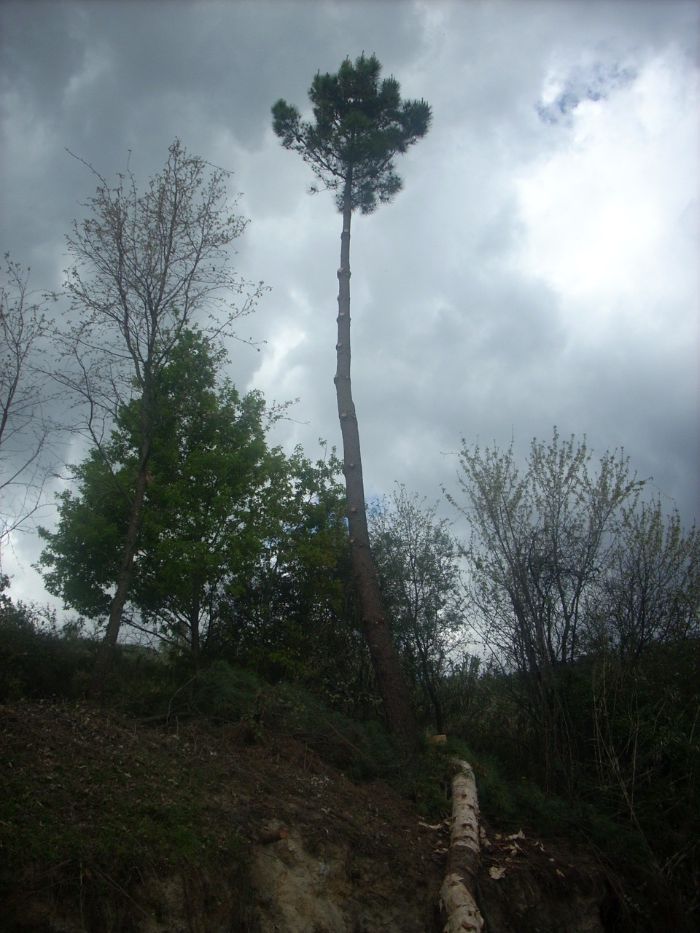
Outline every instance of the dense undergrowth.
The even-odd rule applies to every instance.
[[[0,901],[10,929],[41,929],[46,917],[34,913],[34,904],[51,902],[58,913],[70,904],[88,930],[131,930],[144,904],[156,913],[164,892],[157,879],[176,877],[186,884],[187,909],[211,911],[211,903],[225,888],[232,929],[257,929],[249,923],[251,845],[260,819],[253,799],[233,803],[225,797],[247,748],[269,748],[269,756],[289,753],[283,742],[291,741],[344,771],[353,781],[385,780],[417,803],[424,816],[443,816],[447,808],[446,765],[434,756],[407,768],[380,723],[358,723],[326,706],[310,692],[288,683],[272,684],[250,671],[219,661],[197,672],[142,648],[124,646],[119,650],[101,707],[83,700],[97,644],[74,633],[66,635],[21,616],[8,618],[7,612],[0,626],[0,725],[4,753],[0,771],[0,855]],[[256,772],[245,780],[264,787],[266,774]]]
[[[648,910],[663,907],[677,930],[690,923],[681,898],[669,887],[640,827],[625,819],[601,796],[582,794],[572,800],[546,793],[502,747],[494,719],[482,710],[482,727],[450,738],[439,754],[427,748],[410,762],[403,760],[379,721],[359,722],[332,708],[309,689],[287,682],[271,683],[254,672],[219,660],[195,672],[185,663],[137,646],[121,646],[108,684],[98,726],[97,709],[83,701],[96,651],[96,643],[74,631],[60,631],[6,605],[0,628],[0,702],[41,717],[42,710],[68,708],[93,738],[95,754],[75,772],[67,750],[47,742],[48,769],[35,786],[23,761],[27,751],[20,742],[12,748],[0,803],[0,840],[6,868],[0,881],[7,892],[24,873],[32,877],[38,864],[55,885],[76,884],[89,871],[102,886],[121,886],[145,865],[220,865],[223,859],[233,872],[245,906],[247,841],[233,823],[224,828],[212,812],[211,802],[222,775],[205,758],[188,757],[186,783],[168,745],[172,736],[193,727],[211,731],[226,729],[227,740],[242,745],[264,744],[282,735],[297,740],[356,781],[382,780],[413,801],[424,818],[439,820],[449,813],[450,758],[466,757],[475,768],[483,816],[503,833],[524,828],[542,838],[565,838],[586,846],[597,857],[619,904],[611,929],[639,929]],[[489,723],[494,729],[493,753],[483,732]],[[114,735],[104,729],[105,715],[114,723]],[[697,821],[697,814],[688,813],[689,825]]]

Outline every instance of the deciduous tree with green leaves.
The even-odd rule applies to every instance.
[[[249,287],[231,270],[229,246],[244,230],[246,221],[230,211],[226,202],[227,173],[188,153],[178,139],[170,146],[166,164],[139,193],[134,173],[128,168],[112,185],[89,165],[98,182],[96,194],[85,203],[90,215],[74,224],[66,243],[75,263],[67,274],[66,289],[72,303],[75,325],[64,337],[66,355],[58,380],[84,404],[86,433],[92,445],[100,449],[120,407],[134,399],[139,400],[138,463],[133,483],[129,488],[128,520],[119,542],[119,570],[110,602],[109,619],[93,677],[92,692],[99,695],[111,662],[133,576],[154,446],[154,424],[157,382],[184,330],[196,324],[218,334],[229,332],[232,320],[250,311],[261,287]]]
[[[287,478],[287,462],[280,451],[267,448],[264,399],[254,391],[242,397],[228,381],[217,386],[217,371],[224,355],[199,333],[186,330],[171,350],[170,359],[153,380],[149,414],[152,447],[145,484],[144,505],[128,602],[132,622],[156,633],[180,649],[185,648],[196,664],[218,604],[236,582],[253,574],[266,540],[280,522],[277,488],[279,478]],[[65,491],[60,497],[58,530],[40,532],[47,545],[41,556],[47,588],[85,616],[108,618],[114,589],[119,579],[124,538],[128,531],[140,466],[142,398],[120,408],[109,442],[94,448],[84,462],[73,469],[77,492]]]
[[[249,666],[273,680],[280,679],[309,686],[338,707],[364,716],[375,715],[376,707],[367,648],[357,623],[357,602],[351,580],[349,544],[347,534],[344,484],[340,480],[341,464],[331,450],[312,463],[299,448],[288,457],[286,473],[276,476],[274,489],[276,522],[271,522],[254,573],[230,591],[217,616],[214,637],[207,648],[215,655]]]
[[[273,127],[283,146],[301,155],[324,188],[334,192],[342,220],[338,304],[337,366],[335,383],[343,443],[343,456],[353,568],[361,606],[364,629],[391,731],[409,746],[415,741],[415,727],[407,686],[402,674],[382,602],[376,568],[371,555],[367,523],[358,423],[351,388],[350,305],[350,237],[353,210],[368,214],[395,196],[403,184],[395,169],[395,159],[428,132],[432,112],[425,101],[401,101],[399,83],[393,78],[380,80],[381,65],[376,57],[362,54],[353,62],[345,58],[336,74],[316,74],[309,92],[315,122],[304,122],[298,109],[280,98],[273,107]]]

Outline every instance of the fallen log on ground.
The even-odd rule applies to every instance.
[[[448,854],[446,875],[441,888],[440,899],[446,920],[443,933],[482,933],[484,922],[474,896],[480,857],[478,800],[473,769],[467,762],[455,759],[454,763],[459,769],[452,782],[452,815],[450,845]]]

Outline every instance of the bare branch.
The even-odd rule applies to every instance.
[[[30,270],[15,262],[6,253],[3,281],[0,287],[0,546],[39,508],[48,472],[44,457],[48,449],[51,426],[43,411],[48,398],[45,381],[37,363],[44,338],[49,334],[50,324],[46,314],[47,297],[33,302],[28,287]]]

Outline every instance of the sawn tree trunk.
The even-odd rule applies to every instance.
[[[451,834],[446,875],[441,888],[440,898],[446,921],[443,933],[482,933],[484,922],[475,898],[480,857],[478,797],[473,769],[467,762],[454,759],[458,770],[452,782],[452,805]]]

